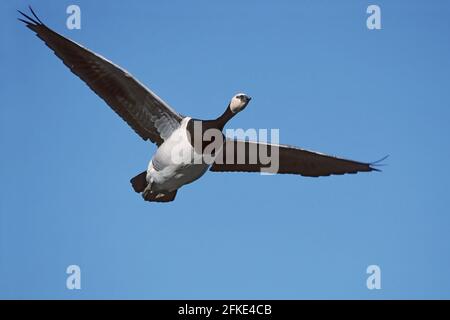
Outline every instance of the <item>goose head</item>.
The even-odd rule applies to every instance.
[[[232,98],[230,102],[229,107],[231,111],[233,114],[237,113],[241,111],[247,106],[251,99],[252,98],[243,93],[239,93],[232,97]]]

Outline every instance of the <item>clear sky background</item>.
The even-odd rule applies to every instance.
[[[288,299],[311,298],[450,298],[450,213],[448,207],[450,187],[450,87],[450,3],[446,1],[126,1],[26,1],[0,1],[1,37],[0,178],[0,298],[258,298]],[[243,91],[254,97],[249,106],[228,125],[233,128],[279,128],[281,142],[362,161],[374,161],[390,153],[384,172],[321,178],[209,172],[196,183],[183,187],[172,204],[145,203],[131,188],[129,179],[146,168],[156,146],[141,140],[101,99],[71,73],[35,35],[17,20],[16,9],[25,10],[30,3],[41,18],[50,27],[124,67],[182,114],[211,119],[222,113],[233,93]],[[66,290],[66,268],[73,263],[82,267],[82,290]],[[82,30],[66,29],[66,7],[72,3],[81,6]],[[382,11],[382,31],[366,29],[367,5],[378,4]],[[366,267],[373,264],[380,265],[382,290],[366,289]]]

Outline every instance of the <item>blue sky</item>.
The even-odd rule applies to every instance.
[[[450,70],[450,4],[446,1],[326,1],[180,1],[42,1],[2,1],[0,7],[2,49],[0,53],[2,73],[0,119],[0,298],[180,298],[253,298],[257,299],[346,298],[450,298],[450,214],[448,207],[450,168],[449,164]],[[280,128],[280,142],[363,161],[372,161],[390,153],[384,172],[312,179],[295,176],[262,176],[254,174],[208,172],[202,179],[179,190],[175,203],[163,204],[146,203],[130,188],[129,179],[145,169],[156,147],[140,139],[115,113],[72,73],[30,31],[17,21],[16,9],[26,10],[29,3],[47,25],[124,67],[182,114],[211,119],[222,113],[232,95],[243,90],[253,97],[251,104],[228,125],[233,128]],[[372,3],[381,6],[382,30],[366,29],[366,7]],[[81,6],[82,30],[66,29],[66,7],[71,4]],[[82,290],[67,290],[65,268],[72,264],[80,265]],[[381,290],[366,289],[366,267],[375,263],[381,267]]]

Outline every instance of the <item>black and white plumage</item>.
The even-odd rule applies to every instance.
[[[378,171],[372,164],[343,159],[288,146],[226,139],[220,141],[220,147],[208,156],[213,156],[213,163],[207,163],[203,160],[209,141],[205,141],[202,134],[199,149],[195,142],[197,138],[194,133],[197,124],[202,128],[202,133],[209,129],[218,130],[223,139],[222,130],[228,121],[247,106],[251,98],[244,94],[238,94],[233,97],[222,115],[216,119],[210,120],[194,119],[180,115],[149,89],[131,76],[128,72],[99,55],[66,38],[47,27],[30,8],[33,17],[20,12],[25,19],[18,18],[30,29],[56,54],[71,71],[79,77],[119,115],[142,139],[151,141],[159,147],[152,158],[146,171],[131,179],[134,190],[142,194],[145,200],[161,202],[173,201],[179,188],[199,178],[209,169],[215,172],[259,172],[265,169],[266,165],[253,156],[261,148],[269,148],[278,154],[279,165],[273,173],[286,173],[312,177],[335,175],[350,173]],[[230,155],[232,149],[238,151],[233,155],[234,161],[217,161]],[[175,151],[184,155],[175,160]],[[243,150],[245,154],[240,154],[239,150]]]

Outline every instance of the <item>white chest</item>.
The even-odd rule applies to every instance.
[[[190,118],[184,118],[179,129],[174,131],[170,137],[159,147],[156,153],[150,162],[147,173],[147,181],[152,184],[152,190],[157,191],[172,191],[177,189],[184,185],[194,181],[203,175],[210,166],[203,163],[202,155],[196,152],[190,143],[187,135],[186,126]]]

